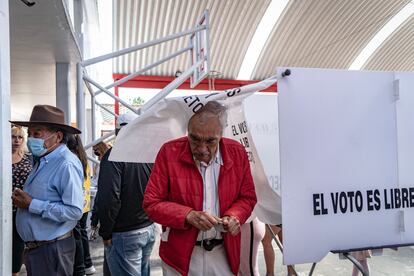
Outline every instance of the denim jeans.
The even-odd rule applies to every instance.
[[[147,227],[135,230],[124,232],[114,232],[112,235],[112,245],[106,246],[105,248],[106,258],[110,271],[112,275],[133,276],[145,276],[150,275],[150,267],[149,260],[155,240],[155,225],[153,224]]]

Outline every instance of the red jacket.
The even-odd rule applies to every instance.
[[[203,185],[202,178],[192,156],[187,136],[163,144],[158,154],[145,193],[143,207],[151,219],[163,226],[163,231],[169,226],[168,241],[161,241],[159,253],[162,260],[183,275],[188,275],[191,256],[199,230],[185,222],[186,215],[192,210],[202,211],[203,197]],[[245,149],[238,142],[222,137],[219,147],[223,161],[219,175],[218,186],[220,213],[221,217],[228,215],[237,217],[242,225],[250,215],[256,203],[256,196],[249,163]],[[229,264],[233,273],[237,274],[240,261],[240,234],[234,236],[224,233],[223,238]]]

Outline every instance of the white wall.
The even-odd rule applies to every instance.
[[[10,64],[9,41],[9,1],[0,1],[0,94],[0,115],[1,131],[2,137],[0,141],[0,207],[0,275],[11,275],[12,221],[11,188],[11,141],[10,124],[8,121],[10,118]]]

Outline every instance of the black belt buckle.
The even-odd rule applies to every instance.
[[[202,246],[206,251],[212,251],[215,246],[222,244],[223,240],[221,239],[210,239],[208,240],[198,241],[197,240],[196,245]]]
[[[212,251],[212,250],[215,246],[216,245],[214,241],[212,240],[204,240],[202,243],[202,245],[206,251]]]

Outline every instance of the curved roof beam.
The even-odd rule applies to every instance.
[[[387,38],[392,35],[392,33],[406,21],[410,16],[414,14],[414,4],[411,0],[405,7],[387,22],[384,26],[372,39],[365,47],[356,58],[353,62],[349,68],[349,70],[360,70],[365,65],[368,60]]]
[[[289,0],[272,0],[268,7],[257,28],[248,48],[237,77],[238,80],[247,80],[251,79],[254,68],[270,34],[287,4],[288,4]]]

